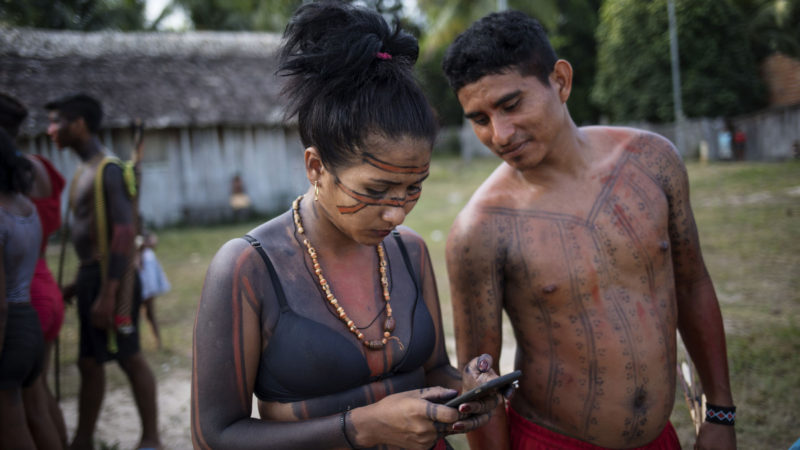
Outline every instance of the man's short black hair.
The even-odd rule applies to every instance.
[[[517,70],[524,76],[536,76],[544,85],[549,85],[549,76],[553,71],[557,57],[541,24],[536,20],[519,11],[504,11],[487,15],[476,22],[454,40],[448,49],[443,60],[442,67],[452,89],[457,93],[463,86],[477,81],[484,76],[504,73],[510,70]]]
[[[84,120],[90,132],[95,134],[99,131],[102,118],[102,108],[100,102],[87,94],[80,93],[68,96],[46,103],[45,108],[49,111],[56,111],[65,118],[71,121],[81,118]]]
[[[0,126],[9,136],[13,138],[17,136],[21,124],[28,114],[28,111],[20,101],[8,94],[0,92]]]

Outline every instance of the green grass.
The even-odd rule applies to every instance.
[[[738,408],[737,434],[740,449],[785,449],[800,436],[800,280],[800,161],[776,164],[742,163],[701,165],[693,162],[688,166],[692,190],[692,200],[706,262],[715,284],[726,324],[733,391]],[[156,300],[165,348],[158,352],[147,324],[142,325],[142,346],[159,378],[188,373],[191,366],[191,341],[195,312],[207,266],[217,249],[227,240],[243,234],[258,222],[200,228],[185,227],[160,230],[157,253],[173,285],[172,291]],[[437,276],[446,333],[452,337],[452,315],[444,256],[444,243],[450,224],[476,188],[497,165],[496,159],[478,159],[466,164],[453,157],[435,159],[421,199],[405,223],[424,236],[429,247]],[[77,374],[74,367],[77,344],[77,325],[74,310],[69,308],[62,333],[63,395],[74,396],[77,388]],[[692,448],[693,430],[682,396],[678,391],[672,418],[685,448]],[[67,259],[65,280],[73,276],[75,264],[71,250]],[[125,385],[119,371],[109,370],[109,384]],[[51,267],[57,267],[57,248],[50,248]],[[454,444],[463,449],[464,439],[456,439]]]
[[[800,334],[800,161],[781,163],[762,163],[689,165],[692,201],[705,259],[720,301],[727,332],[732,387],[737,405],[737,436],[740,449],[787,449],[800,435]],[[674,420],[688,418],[682,397],[672,416]],[[693,433],[687,419],[680,429],[684,447]]]

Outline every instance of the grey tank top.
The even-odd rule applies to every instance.
[[[35,208],[32,208],[32,213],[25,217],[16,215],[0,207],[0,241],[3,247],[3,259],[5,272],[6,298],[9,303],[21,303],[30,301],[30,286],[38,258],[42,236],[41,225]]]

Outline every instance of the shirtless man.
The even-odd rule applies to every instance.
[[[506,11],[482,18],[456,39],[447,52],[442,66],[479,140],[503,160],[459,214],[448,238],[447,257],[454,312],[459,365],[482,352],[492,355],[497,371],[502,339],[502,309],[509,315],[517,341],[516,368],[524,371],[519,390],[511,400],[507,412],[500,407],[491,424],[469,435],[473,448],[521,448],[679,448],[677,437],[668,420],[674,404],[676,381],[676,329],[680,333],[697,367],[711,410],[727,418],[704,423],[697,439],[697,448],[734,448],[733,404],[729,383],[724,331],[717,299],[702,257],[690,202],[687,173],[674,146],[663,137],[637,129],[608,127],[576,127],[565,105],[570,93],[573,73],[569,62],[557,59],[540,24],[522,13]]]
[[[142,433],[138,448],[160,448],[157,420],[155,379],[139,347],[138,324],[138,286],[131,285],[132,292],[125,292],[123,278],[133,267],[135,229],[133,202],[127,191],[122,171],[117,164],[106,164],[102,174],[108,230],[108,263],[105,277],[101,276],[100,256],[95,209],[94,181],[98,166],[107,155],[96,134],[103,114],[99,102],[89,96],[78,94],[46,104],[49,119],[48,134],[59,149],[70,147],[82,161],[73,178],[69,199],[72,216],[71,238],[80,262],[80,266],[76,281],[63,289],[65,300],[77,294],[80,325],[80,345],[79,366],[81,377],[78,426],[71,445],[72,449],[90,449],[104,394],[105,382],[104,363],[115,358],[131,383],[142,424]],[[107,340],[119,319],[115,314],[115,306],[123,295],[133,295],[132,325],[126,333],[121,329],[115,331],[118,351],[114,352]]]

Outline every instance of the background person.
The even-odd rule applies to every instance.
[[[483,17],[456,39],[447,51],[442,66],[478,139],[504,161],[478,189],[457,218],[448,238],[447,253],[459,362],[483,351],[498,359],[502,342],[502,310],[508,313],[517,341],[516,368],[524,371],[520,386],[506,412],[500,407],[492,423],[469,436],[474,448],[508,448],[536,448],[679,448],[678,439],[669,421],[675,398],[678,329],[696,366],[714,418],[703,424],[697,439],[697,448],[735,448],[734,407],[729,383],[724,329],[714,289],[704,263],[690,202],[687,172],[674,146],[661,136],[631,128],[575,126],[567,108],[573,77],[571,64],[557,58],[540,23],[522,13],[509,11]]]
[[[62,411],[50,389],[47,382],[47,375],[52,352],[63,322],[64,308],[61,291],[48,266],[45,255],[48,239],[61,225],[61,194],[66,181],[51,162],[42,156],[25,154],[32,167],[33,180],[27,195],[36,207],[42,232],[40,251],[31,283],[31,304],[37,312],[43,333],[45,345],[42,360],[42,371],[35,381],[23,391],[23,398],[27,420],[37,446],[41,448],[60,448],[67,443],[67,433]],[[16,138],[20,126],[27,115],[27,109],[16,99],[5,93],[0,93],[0,125],[12,138]]]
[[[138,272],[141,285],[142,299],[142,303],[145,309],[146,317],[152,329],[157,341],[158,349],[163,348],[156,315],[155,303],[156,297],[162,295],[170,290],[171,286],[161,265],[156,255],[155,250],[158,244],[158,238],[156,234],[152,232],[145,232],[142,236],[141,245],[139,245],[139,257]]]
[[[229,200],[230,207],[233,211],[234,220],[238,222],[248,219],[251,213],[252,206],[252,202],[249,195],[247,193],[241,176],[237,172],[231,180],[231,194]]]
[[[213,259],[206,276],[195,324],[192,400],[192,438],[196,448],[364,448],[368,447],[445,448],[444,434],[468,431],[484,423],[501,396],[491,392],[480,400],[461,405],[460,411],[440,404],[457,393],[495,377],[489,357],[475,358],[465,366],[464,378],[448,363],[434,274],[426,246],[416,232],[400,226],[419,198],[423,181],[427,178],[436,128],[434,115],[411,72],[419,51],[416,40],[404,31],[392,31],[378,13],[336,2],[317,2],[300,6],[287,27],[279,72],[287,76],[289,114],[298,116],[309,190],[294,202],[291,210],[225,244]],[[250,418],[252,393],[256,393],[261,421]]]
[[[44,345],[43,337],[37,314],[30,302],[30,285],[36,265],[41,237],[41,228],[35,207],[25,194],[29,190],[33,180],[31,163],[18,152],[6,130],[0,129],[0,448],[37,448],[28,425],[21,391],[31,386],[40,375]]]
[[[59,149],[69,148],[82,160],[71,182],[69,202],[73,220],[70,228],[71,238],[79,260],[79,270],[75,281],[64,288],[65,300],[77,295],[80,327],[80,350],[78,364],[81,376],[78,426],[71,444],[72,449],[90,449],[105,390],[105,363],[114,359],[119,364],[131,385],[142,424],[142,433],[139,447],[160,447],[157,419],[155,379],[140,349],[138,330],[138,313],[141,297],[134,262],[135,213],[133,204],[119,164],[106,164],[99,175],[98,169],[108,155],[97,137],[102,115],[102,108],[97,100],[83,93],[65,97],[47,104],[49,121],[48,134]],[[109,232],[105,237],[97,233],[98,210],[105,218]],[[100,177],[103,196],[102,209],[97,208],[95,177]],[[124,303],[131,305],[130,317],[124,317],[117,313],[117,304]],[[100,238],[107,238],[108,245],[107,254],[101,254]],[[130,319],[125,328],[117,326]],[[108,342],[110,338],[115,340],[116,346]]]

